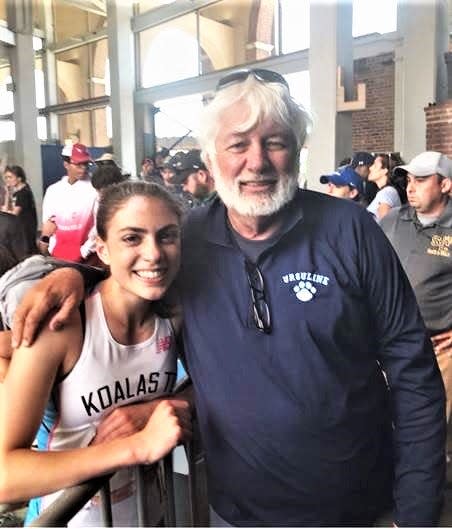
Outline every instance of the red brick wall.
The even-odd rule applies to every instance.
[[[393,53],[386,53],[371,58],[359,59],[354,62],[354,72],[355,82],[366,82],[366,110],[354,111],[352,115],[352,141],[353,151],[386,152],[393,151],[394,139],[394,66]]]
[[[449,156],[452,156],[452,100],[450,99],[442,103],[436,104],[432,104],[425,108],[426,124],[426,146],[427,150],[432,150],[441,152]]]

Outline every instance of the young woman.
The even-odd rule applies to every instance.
[[[27,248],[30,255],[38,252],[36,243],[37,235],[37,216],[35,202],[33,194],[26,180],[26,176],[24,170],[18,165],[6,166],[4,173],[4,179],[7,190],[5,197],[5,202],[2,208],[3,211],[16,215],[18,218],[22,227],[26,241]]]
[[[379,190],[367,209],[375,218],[378,222],[393,208],[400,206],[407,201],[406,194],[406,183],[397,178],[399,177],[393,176],[393,169],[399,165],[403,164],[403,161],[397,153],[389,154],[376,154],[374,162],[370,167],[370,172],[368,178],[369,181],[373,182],[378,186]]]
[[[116,525],[128,526],[137,524],[132,465],[155,462],[191,434],[189,407],[187,401],[163,399],[158,403],[150,399],[169,394],[176,378],[176,357],[174,333],[179,324],[177,316],[169,317],[169,306],[162,301],[178,271],[180,256],[180,207],[162,186],[142,182],[124,182],[106,188],[101,196],[97,217],[98,242],[97,251],[100,258],[110,268],[110,274],[85,301],[83,308],[60,333],[49,332],[45,327],[31,348],[19,347],[14,352],[3,387],[0,421],[0,502],[15,502],[41,495],[41,509],[51,503],[57,495],[53,493],[98,475],[117,471],[110,482],[113,516]],[[94,497],[70,523],[77,526],[98,526],[102,524],[98,502]],[[124,405],[137,406],[133,416],[145,426],[137,432],[120,421],[115,413]],[[37,438],[46,433],[45,452],[30,449],[44,415],[44,423]]]

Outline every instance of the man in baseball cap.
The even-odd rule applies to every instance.
[[[329,175],[322,175],[320,178],[320,182],[327,185],[327,189],[326,192],[331,195],[356,201],[361,199],[363,191],[363,182],[355,170],[348,166],[343,166],[333,173]]]
[[[183,190],[191,194],[196,200],[194,205],[202,205],[209,202],[214,194],[214,182],[206,166],[201,158],[201,153],[199,149],[193,149],[185,153],[181,152],[176,154],[169,162],[176,172],[173,181],[176,185],[181,185]]]
[[[414,157],[410,163],[396,167],[393,171],[404,171],[418,178],[424,178],[435,174],[447,178],[452,178],[452,160],[442,153],[434,151],[425,151]]]
[[[363,182],[363,201],[367,206],[371,203],[378,191],[378,186],[373,182],[369,182],[368,178],[370,170],[370,166],[374,163],[375,159],[374,155],[369,152],[363,151],[358,151],[353,156],[351,160],[350,165],[360,177]]]
[[[97,197],[97,193],[88,177],[88,165],[94,162],[86,146],[80,143],[64,146],[62,153],[63,163],[66,173],[60,180],[50,185],[45,192],[42,205],[43,219],[41,234],[39,245],[41,253],[47,253],[59,259],[81,262],[84,258],[80,249],[87,240],[89,232],[94,224],[94,206]]]
[[[437,361],[441,371],[446,390],[447,404],[447,418],[450,418],[452,407],[452,305],[450,301],[452,294],[452,202],[450,198],[452,187],[452,160],[440,152],[426,151],[417,155],[407,164],[396,167],[393,171],[406,173],[408,203],[389,212],[381,221],[381,227],[391,242],[399,257],[403,267],[414,290],[419,307],[433,344]]]

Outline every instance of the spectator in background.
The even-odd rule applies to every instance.
[[[157,170],[161,171],[170,153],[168,149],[164,147],[160,148],[155,154],[154,159],[154,163]]]
[[[93,209],[94,220],[96,218],[99,200],[99,193],[108,186],[127,180],[127,176],[122,174],[121,170],[113,161],[113,164],[108,163],[98,164],[96,159],[96,164],[97,166],[92,175],[91,181],[92,185],[98,193]],[[92,266],[103,266],[102,262],[98,257],[96,251],[96,245],[97,231],[95,223],[89,233],[87,239],[81,248],[81,254],[83,258],[83,262]]]
[[[366,208],[374,217],[378,222],[392,209],[400,206],[406,202],[406,181],[405,176],[401,176],[400,173],[393,175],[393,169],[404,162],[397,153],[383,153],[381,154],[376,154],[374,162],[370,168],[369,181],[375,183],[379,190],[370,205]]]
[[[31,254],[26,239],[24,229],[17,216],[4,212],[0,211],[0,243],[4,249],[2,256],[3,262],[0,267],[0,276],[10,267],[11,263],[14,264]]]
[[[358,202],[363,199],[363,181],[357,173],[349,166],[339,167],[337,171],[329,175],[322,175],[319,181],[327,186],[326,193],[340,198],[344,198]]]
[[[118,167],[113,154],[112,153],[104,152],[99,158],[95,159],[95,164],[97,167],[104,166],[111,166]]]
[[[70,261],[81,262],[83,258],[81,251],[82,246],[87,240],[90,231],[94,224],[93,208],[98,194],[89,180],[87,172],[88,165],[92,160],[87,147],[82,144],[75,144],[71,146],[65,146],[62,153],[64,167],[67,173],[61,180],[49,186],[46,191],[43,200],[43,220],[42,233],[39,244],[41,252],[48,253],[54,257]]]
[[[172,165],[176,172],[172,179],[175,184],[182,186],[182,190],[193,197],[193,207],[209,204],[216,195],[214,187],[215,187],[214,181],[209,171],[204,163],[201,159],[201,151],[198,149],[193,149],[185,153],[180,153],[178,158],[173,157],[172,161]]]
[[[378,188],[375,183],[367,181],[368,179],[370,168],[374,161],[374,157],[371,153],[363,151],[355,153],[351,160],[350,165],[359,175],[363,181],[363,202],[366,206],[370,204],[374,198],[378,190]]]
[[[8,190],[2,210],[17,216],[25,236],[27,252],[29,254],[33,254],[37,252],[37,215],[34,197],[31,189],[27,182],[25,173],[22,167],[15,165],[9,165],[5,167],[4,176],[4,180]]]
[[[449,421],[452,407],[452,305],[450,301],[452,282],[452,203],[449,196],[452,186],[452,161],[440,152],[426,151],[413,158],[410,163],[396,168],[393,173],[408,179],[407,192],[409,203],[391,212],[381,221],[381,226],[396,251],[413,288],[425,323],[430,335],[446,389],[447,403],[447,417]]]
[[[147,157],[143,159],[141,166],[140,177],[143,181],[152,182],[163,184],[163,180],[160,171],[156,166],[154,161],[151,157]]]

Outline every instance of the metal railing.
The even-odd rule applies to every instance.
[[[138,525],[142,527],[162,526],[169,527],[175,527],[179,524],[176,515],[176,506],[173,473],[172,452],[155,465],[135,467]],[[58,498],[50,505],[31,523],[29,527],[64,527],[94,495],[100,492],[100,501],[103,523],[103,527],[113,527],[114,522],[111,506],[109,482],[113,474],[98,477],[64,490]],[[204,459],[198,435],[192,441],[185,445],[189,471],[188,478],[188,497],[182,499],[188,502],[190,518],[189,525],[193,527],[205,527],[209,525],[209,508],[207,496],[207,483],[204,464]],[[185,520],[182,525],[188,525]]]

